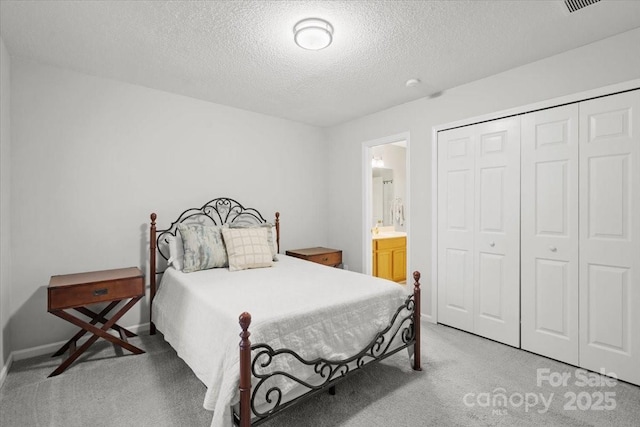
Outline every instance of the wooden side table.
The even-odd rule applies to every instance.
[[[57,316],[81,328],[82,329],[57,351],[52,357],[63,355],[68,348],[70,355],[48,377],[56,376],[63,372],[100,337],[109,341],[136,354],[144,353],[144,351],[128,342],[127,337],[138,336],[132,332],[115,323],[145,295],[144,276],[138,267],[126,268],[56,276],[52,276],[48,288],[48,312]],[[89,309],[85,306],[101,302],[110,302],[100,313]],[[108,313],[112,310],[122,301],[126,299],[130,300],[114,314],[111,318],[107,319]],[[94,334],[87,341],[76,349],[76,342],[88,332]],[[88,322],[65,311],[72,309],[92,319]],[[119,338],[107,332],[110,328],[119,333]],[[95,326],[98,322],[104,325],[100,328]]]
[[[334,267],[339,267],[342,263],[342,251],[323,247],[313,247],[311,248],[307,248],[291,250],[286,251],[286,255],[287,255],[303,259],[313,262]]]

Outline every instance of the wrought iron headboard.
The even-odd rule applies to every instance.
[[[166,240],[168,236],[176,236],[178,225],[184,223],[196,223],[206,225],[221,225],[234,223],[245,224],[252,224],[267,223],[267,221],[255,208],[246,208],[241,204],[235,200],[230,198],[217,198],[205,203],[201,208],[191,208],[183,211],[177,219],[172,223],[168,229],[162,230],[157,230],[157,237],[156,241],[158,253],[166,260],[170,259]]]
[[[222,197],[213,199],[206,203],[201,208],[190,208],[182,212],[176,220],[172,222],[169,228],[162,230],[156,230],[156,221],[157,217],[156,213],[151,213],[150,242],[150,317],[151,315],[151,305],[156,292],[156,276],[165,271],[157,271],[156,251],[166,262],[169,258],[168,243],[166,239],[170,236],[176,236],[178,225],[184,223],[210,225],[221,225],[234,223],[241,224],[259,224],[268,222],[255,208],[246,208],[234,199]],[[276,246],[279,253],[280,243],[279,212],[275,212]],[[155,326],[151,320],[151,334],[155,333]]]

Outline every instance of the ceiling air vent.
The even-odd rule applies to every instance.
[[[568,9],[570,13],[572,13],[583,8],[598,2],[601,0],[564,0],[564,2]]]

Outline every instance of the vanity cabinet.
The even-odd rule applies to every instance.
[[[395,237],[391,238],[382,238],[373,240],[373,275],[379,277],[399,282],[406,280],[406,237]]]

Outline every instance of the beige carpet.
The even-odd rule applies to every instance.
[[[264,424],[271,427],[330,426],[366,427],[379,426],[640,426],[640,388],[620,381],[614,386],[605,385],[578,387],[576,368],[443,326],[426,325],[423,329],[423,372],[412,371],[405,351],[380,364],[370,366],[341,383],[335,396],[323,393]],[[135,356],[117,351],[107,342],[98,342],[76,364],[56,378],[46,378],[61,360],[43,356],[14,363],[0,392],[0,426],[66,426],[209,426],[212,414],[201,408],[205,389],[175,352],[158,335],[137,337],[133,342],[146,350],[146,354]],[[538,387],[538,369],[554,378],[562,374],[571,376],[566,385],[554,387],[544,380]],[[501,406],[500,393],[507,397],[506,404]],[[572,404],[572,395],[581,398]]]

